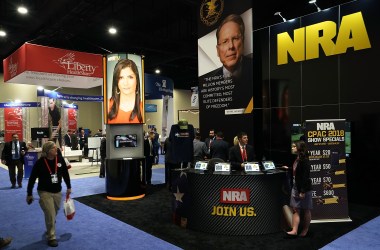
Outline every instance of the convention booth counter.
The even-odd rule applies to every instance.
[[[187,227],[194,230],[224,235],[256,235],[273,233],[282,230],[280,225],[282,206],[282,186],[285,176],[285,172],[280,170],[276,170],[270,173],[266,173],[260,172],[247,174],[243,172],[219,173],[188,169],[187,174],[188,188],[191,199],[190,206],[188,212]]]
[[[106,159],[106,188],[107,198],[111,200],[132,200],[142,198],[145,196],[145,189],[141,186],[140,175],[140,161],[145,158],[118,158],[116,159]]]

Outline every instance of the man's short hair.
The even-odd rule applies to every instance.
[[[239,28],[240,34],[242,37],[242,41],[244,41],[244,39],[245,27],[244,22],[240,15],[235,14],[231,14],[227,16],[219,25],[216,32],[216,38],[218,43],[220,30],[222,27],[222,26],[228,22],[233,22],[237,24],[238,24]]]
[[[200,139],[201,137],[201,133],[200,132],[196,132],[195,137],[197,138],[195,139]]]
[[[224,135],[222,131],[219,131],[216,133],[217,137],[222,138],[224,138]]]
[[[242,131],[240,132],[239,132],[237,136],[239,140],[240,139],[242,138],[242,137],[247,135],[247,133]]]

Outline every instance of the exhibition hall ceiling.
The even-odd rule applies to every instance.
[[[0,54],[1,62],[24,43],[28,42],[53,47],[99,54],[123,52],[139,54],[145,56],[145,72],[153,74],[156,68],[161,69],[161,75],[172,78],[176,89],[189,89],[193,86],[197,86],[198,61],[197,56],[197,30],[200,0],[21,0],[0,0],[0,28],[7,32],[7,37],[0,37]],[[252,1],[253,7],[253,20],[254,30],[281,22],[281,18],[273,14],[279,10],[285,18],[290,19],[316,12],[316,7],[307,0],[279,1],[275,0],[268,0],[264,1]],[[317,0],[318,6],[323,9],[351,1],[337,0]],[[19,4],[27,5],[29,13],[23,16],[16,11]],[[110,35],[107,28],[112,25],[118,29],[117,35]],[[236,0],[223,0],[227,1],[238,1]],[[1,73],[3,68],[1,64]]]

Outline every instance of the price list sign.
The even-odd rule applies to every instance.
[[[348,219],[348,209],[346,175],[345,142],[345,119],[338,120],[310,120],[306,121],[306,125],[305,136],[309,155],[310,169],[310,175],[312,186],[313,205],[312,220],[333,219]]]

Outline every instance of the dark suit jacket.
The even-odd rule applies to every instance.
[[[65,134],[64,138],[65,146],[70,147],[72,146],[71,139],[71,137],[67,134]]]
[[[225,141],[221,139],[217,139],[213,141],[210,148],[210,152],[211,158],[219,158],[225,160],[223,161],[227,161],[229,156],[229,144]]]
[[[229,156],[230,162],[232,169],[237,170],[242,170],[241,165],[243,162],[243,158],[242,160],[240,145],[236,145],[232,147],[231,147],[229,152]],[[247,144],[246,147],[247,158],[247,162],[251,162],[254,161],[255,157],[254,150],[253,146]]]
[[[12,145],[13,141],[9,141],[11,142],[6,142],[3,149],[1,159],[6,161],[6,165],[8,165],[11,161],[12,163]],[[24,156],[20,154],[23,149],[26,154],[27,150],[27,147],[25,142],[19,141],[20,148],[19,149],[20,160],[23,162],[24,160]]]
[[[145,139],[144,142],[144,155],[147,159],[150,155],[150,148],[149,139]],[[152,156],[154,157],[156,156],[155,154],[154,147],[154,143],[152,140]]]

